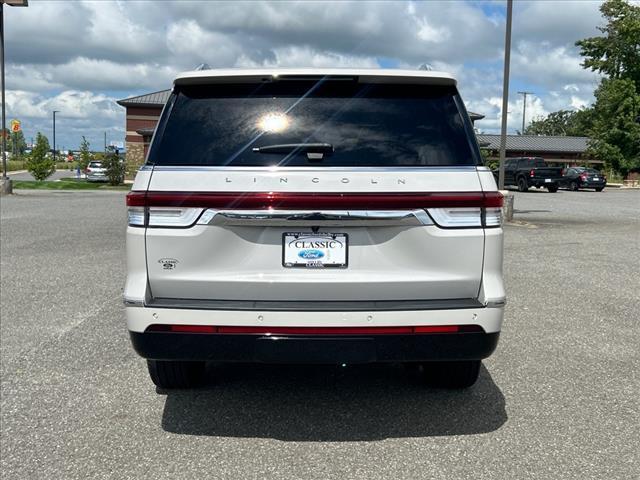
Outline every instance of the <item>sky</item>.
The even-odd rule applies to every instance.
[[[28,142],[39,131],[51,138],[53,109],[61,111],[56,116],[56,141],[58,148],[77,148],[84,134],[94,149],[101,150],[105,131],[109,141],[124,141],[125,111],[115,100],[169,88],[175,75],[205,62],[213,68],[276,66],[377,67],[414,69],[427,62],[433,69],[454,73],[467,109],[487,116],[475,125],[484,133],[500,132],[506,1],[353,2],[147,1],[60,1],[30,0],[27,8],[5,7],[6,103],[8,121],[19,118]],[[527,121],[561,109],[578,109],[591,103],[599,75],[582,68],[576,40],[600,34],[596,27],[603,24],[597,0],[514,1],[508,129],[512,133],[521,128],[523,103],[518,91],[534,91],[527,101]]]

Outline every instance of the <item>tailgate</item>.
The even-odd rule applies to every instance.
[[[553,179],[561,177],[562,168],[553,167],[540,167],[535,169],[534,170],[534,176],[538,178],[551,178]]]
[[[475,167],[440,169],[416,169],[410,173],[385,169],[354,170],[308,169],[269,171],[262,169],[156,168],[152,175],[147,196],[157,208],[180,205],[193,211],[186,227],[158,226],[147,228],[146,241],[149,286],[154,297],[205,300],[298,301],[467,299],[477,297],[482,273],[484,233],[483,228],[441,228],[423,209],[428,205],[441,205],[483,195]],[[345,253],[334,254],[320,248],[294,252],[301,264],[286,266],[285,257],[286,234],[300,234],[304,236],[331,235],[344,243]],[[304,256],[335,255],[336,267],[318,261],[314,268],[306,268]],[[312,194],[302,194],[310,184],[315,186]],[[456,197],[453,192],[464,192]]]

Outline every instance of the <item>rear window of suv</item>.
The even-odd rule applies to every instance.
[[[443,166],[479,164],[472,127],[455,88],[450,86],[365,84],[352,80],[307,81],[279,81],[260,84],[193,86],[176,87],[159,125],[147,162],[156,165],[231,166],[367,166],[375,167],[398,166]]]

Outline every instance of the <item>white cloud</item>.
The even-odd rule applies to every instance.
[[[209,2],[175,1],[156,2],[102,1],[49,2],[33,0],[27,9],[6,9],[8,114],[26,119],[25,131],[46,127],[52,108],[66,111],[66,126],[59,131],[69,144],[77,142],[83,128],[93,132],[106,129],[123,132],[123,109],[114,104],[116,98],[167,88],[176,73],[206,62],[213,67],[306,66],[337,66],[376,67],[382,62],[409,69],[426,62],[438,70],[450,71],[458,75],[460,91],[469,109],[487,115],[477,126],[486,130],[498,130],[500,122],[504,20],[501,3],[452,1],[408,2]],[[514,11],[512,67],[509,129],[520,129],[522,101],[515,92],[522,88],[537,92],[527,107],[527,119],[563,108],[580,108],[590,102],[599,76],[583,69],[575,40],[597,34],[596,26],[600,23],[599,2],[515,2]]]
[[[574,49],[563,45],[555,46],[546,41],[538,42],[529,40],[519,42],[512,53],[512,70],[514,77],[526,78],[532,83],[546,88],[557,85],[559,81],[566,84],[587,82],[597,79],[598,75],[581,67],[581,58]]]
[[[353,56],[345,55],[329,52],[318,52],[309,47],[301,47],[292,46],[275,49],[272,57],[261,62],[257,62],[242,55],[234,65],[240,67],[272,67],[276,66],[287,67],[293,67],[303,65],[313,67],[336,67],[377,68],[378,64],[375,58],[369,57]]]

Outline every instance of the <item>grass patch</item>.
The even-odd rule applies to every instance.
[[[126,185],[112,186],[106,183],[94,182],[88,182],[84,179],[70,177],[66,178],[63,178],[58,181],[44,181],[40,182],[33,180],[29,181],[13,180],[13,189],[26,189],[49,190],[130,190],[131,185]]]

